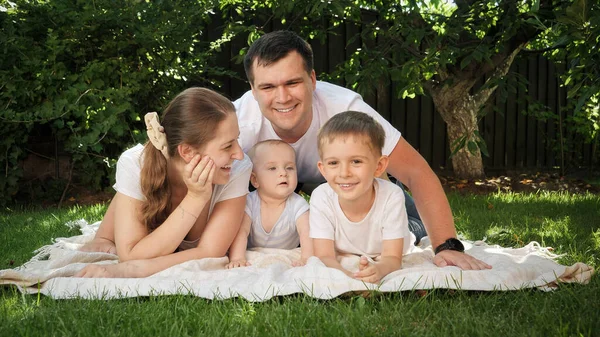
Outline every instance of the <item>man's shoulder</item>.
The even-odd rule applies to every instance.
[[[249,90],[239,98],[232,102],[234,106],[239,120],[252,119],[262,119],[262,115],[258,103],[255,99],[253,95],[251,90]]]
[[[342,100],[351,100],[361,96],[357,93],[349,89],[332,83],[321,81],[317,81],[316,86],[315,94],[319,97],[325,97],[331,100],[337,101]]]

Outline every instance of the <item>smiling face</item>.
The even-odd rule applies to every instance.
[[[251,178],[251,182],[258,191],[261,198],[284,199],[294,192],[297,184],[297,176],[294,150],[289,145],[282,142],[274,143],[268,143],[259,144],[255,149],[253,157],[253,170]]]
[[[294,143],[306,133],[312,121],[312,94],[316,87],[316,77],[313,69],[309,74],[305,69],[303,58],[296,51],[292,51],[285,57],[267,66],[259,66],[257,60],[254,61],[253,68],[254,80],[251,84],[253,94],[258,103],[264,117],[269,120],[278,136],[283,140],[289,143]]]
[[[373,184],[374,178],[380,176],[386,169],[388,158],[378,154],[371,147],[368,141],[368,137],[360,135],[339,135],[328,139],[324,139],[320,145],[321,153],[321,159],[318,163],[318,167],[321,173],[338,196],[340,205],[349,204],[353,204],[357,202],[364,203],[372,202],[374,194],[374,189]]]
[[[225,119],[219,123],[215,131],[216,137],[208,142],[199,152],[203,155],[207,155],[214,161],[216,169],[213,179],[213,184],[226,184],[229,180],[232,165],[234,160],[239,160],[243,159],[243,152],[237,140],[239,136],[239,129],[235,113],[229,113]]]

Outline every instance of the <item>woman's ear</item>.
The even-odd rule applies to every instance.
[[[385,172],[389,163],[389,157],[385,155],[383,155],[378,159],[376,170],[374,174],[375,177],[379,177],[383,175]]]
[[[259,184],[257,180],[256,176],[254,172],[251,172],[250,181],[250,182],[255,189],[257,189],[259,188]]]
[[[179,144],[177,148],[178,153],[181,158],[187,163],[189,163],[193,157],[197,154],[197,151],[191,146],[187,144]]]

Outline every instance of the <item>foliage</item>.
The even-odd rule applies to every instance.
[[[432,96],[437,109],[449,126],[449,136],[453,145],[452,154],[468,152],[477,157],[480,152],[487,154],[486,144],[477,129],[477,121],[490,109],[482,109],[491,94],[500,86],[510,83],[508,70],[515,56],[529,43],[533,42],[542,33],[553,27],[558,17],[565,14],[571,0],[536,0],[506,1],[473,0],[449,2],[437,0],[431,1],[362,1],[352,0],[324,1],[312,0],[255,2],[247,0],[231,0],[222,3],[222,8],[238,8],[238,15],[256,17],[259,12],[263,19],[257,24],[245,27],[242,20],[232,19],[230,29],[235,33],[246,31],[250,41],[271,27],[291,29],[310,39],[325,39],[328,35],[343,34],[349,42],[346,47],[346,58],[339,66],[338,71],[327,78],[341,82],[363,94],[368,94],[379,88],[393,85],[398,96],[403,98],[424,95]]]
[[[559,17],[557,27],[560,33],[557,38],[560,42],[566,44],[565,49],[553,54],[554,59],[566,58],[569,62],[567,71],[562,77],[564,85],[569,87],[567,98],[569,102],[568,109],[574,111],[573,115],[566,121],[576,133],[581,134],[587,142],[592,142],[595,150],[600,142],[600,12],[600,5],[597,1],[581,0],[576,0],[567,10],[565,14]]]
[[[5,135],[0,142],[0,166],[6,169],[0,182],[0,204],[7,202],[19,192],[22,169],[19,163],[27,155],[28,136],[41,130],[46,134],[50,134],[59,145],[59,151],[69,155],[81,182],[95,188],[100,187],[103,180],[113,176],[112,165],[120,152],[127,146],[145,139],[139,116],[149,111],[159,111],[173,96],[184,88],[195,85],[214,86],[219,84],[214,78],[229,73],[213,64],[217,50],[212,47],[205,28],[215,15],[210,10],[216,6],[216,1],[146,1],[74,0],[33,1],[20,0],[15,2],[1,1],[0,6],[0,25],[3,32],[0,36],[0,133]]]

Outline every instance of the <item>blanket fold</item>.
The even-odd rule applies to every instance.
[[[433,251],[427,238],[412,252],[403,258],[403,268],[386,276],[380,284],[367,284],[349,277],[339,270],[328,268],[317,258],[311,257],[305,266],[292,268],[292,261],[300,259],[300,250],[260,249],[248,251],[247,256],[252,265],[248,267],[226,270],[227,258],[209,258],[182,263],[146,278],[136,279],[86,279],[72,277],[88,263],[117,263],[119,258],[115,254],[82,252],[77,249],[93,238],[99,223],[89,224],[83,220],[66,224],[81,228],[83,235],[56,239],[54,244],[40,248],[31,260],[18,268],[0,271],[0,284],[14,284],[24,293],[40,293],[55,298],[75,298],[104,299],[156,295],[186,294],[211,299],[223,299],[240,296],[250,301],[264,301],[276,296],[302,293],[319,299],[330,299],[346,293],[365,291],[396,292],[400,291],[438,288],[489,291],[500,291],[533,288],[552,290],[562,283],[574,283],[587,284],[593,275],[594,269],[583,263],[577,263],[571,266],[563,266],[554,261],[558,256],[534,242],[517,249],[489,245],[481,241],[474,242],[464,241],[467,253],[492,265],[492,270],[464,271],[456,267],[438,267],[433,264]],[[349,270],[358,270],[359,256],[342,256],[340,263]]]

